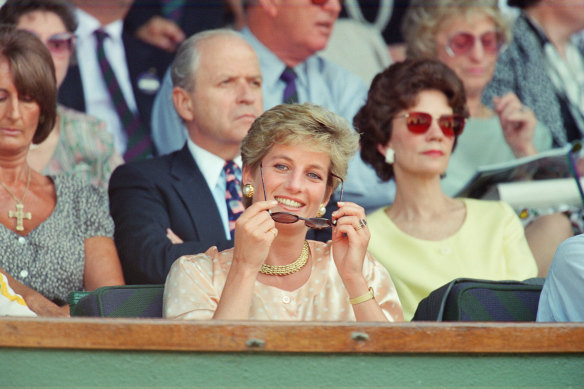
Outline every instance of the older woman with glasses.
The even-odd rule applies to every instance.
[[[105,189],[112,171],[124,161],[114,148],[112,136],[107,130],[104,122],[92,116],[58,105],[57,110],[58,117],[53,129],[45,141],[37,145],[33,145],[28,155],[28,160],[32,168],[46,175],[62,173],[70,174],[80,177],[86,182]],[[74,49],[75,43],[74,31],[76,30],[77,24],[72,6],[65,0],[7,0],[0,10],[0,23],[13,25],[33,33],[42,41],[49,50],[55,67],[58,88],[65,78]]]
[[[322,216],[333,191],[343,181],[349,160],[357,149],[358,137],[343,119],[321,107],[308,104],[287,104],[274,107],[256,119],[242,144],[244,213],[236,221],[234,248],[220,252],[214,247],[201,254],[180,257],[173,265],[166,281],[163,312],[165,317],[200,320],[222,319],[346,321],[394,321],[402,319],[401,306],[389,274],[367,251],[370,234],[363,208],[353,203],[339,201],[330,221]],[[306,240],[307,228],[332,228],[332,240],[327,243]]]
[[[458,277],[464,277],[497,280],[514,279],[523,280],[537,275],[537,267],[526,240],[522,225],[512,209],[505,203],[466,199],[454,199],[443,192],[440,185],[441,177],[447,169],[451,153],[464,130],[467,110],[463,84],[453,71],[441,62],[429,59],[409,60],[392,65],[373,80],[366,103],[355,117],[354,124],[361,134],[361,155],[364,161],[373,166],[379,178],[385,181],[393,178],[397,186],[394,203],[369,215],[368,224],[371,235],[369,250],[390,271],[402,304],[405,320],[411,320],[419,302],[433,290]]]

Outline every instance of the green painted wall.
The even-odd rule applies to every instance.
[[[222,353],[139,352],[123,351],[89,351],[33,349],[0,349],[0,388],[207,388],[211,389],[236,388],[458,388],[584,388],[584,355],[451,355],[409,355],[310,354]]]

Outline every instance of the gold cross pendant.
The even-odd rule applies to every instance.
[[[22,231],[24,230],[23,223],[23,219],[26,219],[31,220],[31,216],[32,217],[30,212],[24,212],[23,209],[24,207],[22,203],[17,203],[16,206],[16,212],[12,211],[9,211],[9,218],[16,218],[17,222],[16,229],[18,231]]]

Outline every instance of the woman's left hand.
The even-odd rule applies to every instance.
[[[370,238],[370,233],[366,223],[365,212],[363,208],[352,202],[338,202],[339,209],[332,213],[332,219],[337,222],[332,231],[333,257],[339,274],[343,280],[360,277],[362,277],[362,272],[363,264]]]
[[[510,92],[502,96],[493,98],[494,109],[499,118],[505,139],[516,157],[522,157],[537,154],[537,151],[533,143],[533,139],[537,120],[533,111],[523,104],[514,93]]]

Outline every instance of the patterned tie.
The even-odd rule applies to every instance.
[[[127,147],[123,157],[127,161],[147,158],[153,154],[153,146],[152,141],[148,132],[141,122],[139,116],[131,111],[123,95],[122,91],[111,66],[106,56],[104,48],[104,41],[108,34],[104,31],[99,29],[94,32],[97,40],[97,57],[100,69],[117,114],[121,122],[128,139]]]
[[[229,227],[232,240],[234,237],[235,223],[238,217],[243,213],[244,209],[242,202],[242,195],[240,182],[235,173],[240,171],[239,167],[232,161],[227,161],[225,164],[223,169],[225,174],[226,182],[226,201],[228,213]]]
[[[294,103],[298,103],[298,95],[295,82],[297,75],[295,71],[290,67],[286,67],[280,77],[280,79],[286,83],[283,95],[283,102],[287,104]]]

